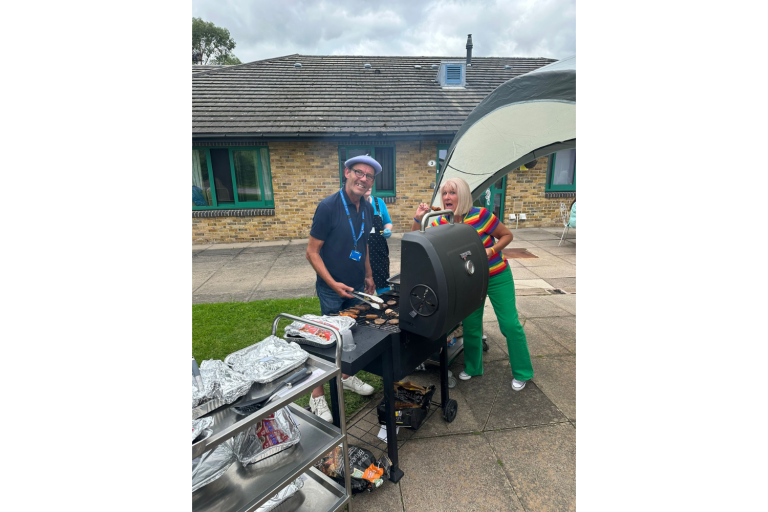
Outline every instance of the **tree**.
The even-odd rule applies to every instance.
[[[218,27],[211,22],[206,22],[200,18],[193,18],[192,23],[192,50],[199,52],[202,57],[202,63],[207,64],[211,63],[228,64],[240,63],[239,59],[231,53],[236,45],[235,41],[231,38],[229,30],[224,28]]]
[[[220,56],[214,59],[213,63],[221,65],[238,65],[243,63],[233,54],[226,55]]]

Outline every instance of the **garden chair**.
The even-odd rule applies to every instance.
[[[564,229],[559,245],[561,245],[567,234],[570,228],[576,228],[576,201],[574,201],[569,211],[567,208],[565,203],[560,202],[560,209],[561,219],[564,225]]]

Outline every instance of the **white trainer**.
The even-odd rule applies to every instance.
[[[482,341],[487,341],[487,337],[484,333],[482,336]]]
[[[310,397],[309,405],[310,405],[311,412],[327,422],[332,422],[333,418],[327,403],[324,396],[321,396],[317,398]]]
[[[462,370],[459,375],[459,378],[462,380],[469,380],[473,377],[469,375],[464,371]]]
[[[371,395],[374,391],[373,387],[365,383],[355,376],[351,376],[346,379],[342,379],[344,391],[351,391],[360,395],[365,396]]]
[[[513,390],[516,391],[521,391],[525,386],[527,381],[520,381],[513,378],[512,384],[511,385]]]

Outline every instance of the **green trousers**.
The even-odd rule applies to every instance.
[[[501,332],[506,338],[512,374],[515,379],[522,381],[527,381],[533,377],[533,370],[528,348],[526,336],[518,317],[515,301],[515,295],[514,282],[508,266],[503,272],[489,278],[488,294],[499,324]],[[482,345],[482,333],[484,304],[463,320],[463,329],[465,372],[471,376],[478,376],[483,374]]]

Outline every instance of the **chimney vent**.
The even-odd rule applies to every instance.
[[[369,63],[365,63],[364,66],[364,68],[368,69],[371,68],[371,64]]]
[[[506,65],[505,64],[504,69],[511,70],[511,65]]]
[[[298,62],[294,64],[294,67],[297,68],[301,68],[302,66],[302,64]]]
[[[471,66],[472,48],[473,48],[472,35],[468,34],[467,44],[466,45],[467,53],[466,62],[467,66]]]

